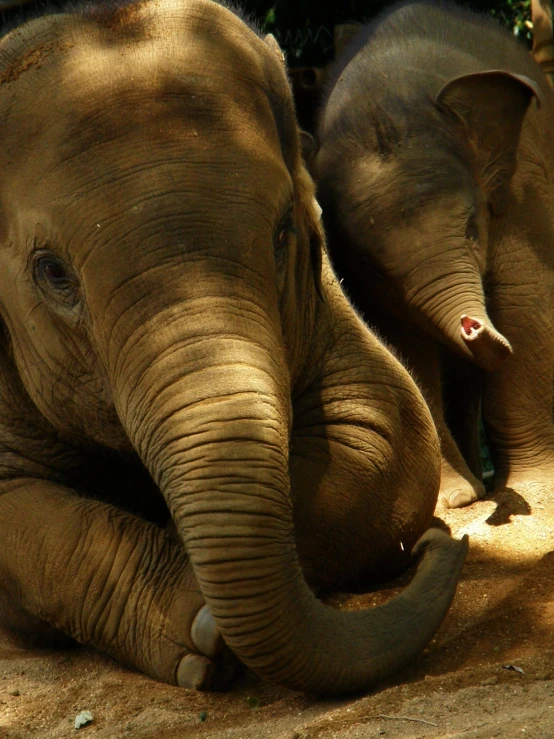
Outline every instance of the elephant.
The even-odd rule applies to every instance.
[[[399,362],[365,326],[344,295],[329,262],[314,185],[304,164],[283,54],[272,36],[263,36],[230,7],[212,0],[149,0],[145,2],[75,3],[33,16],[5,33],[0,42],[0,307],[2,322],[0,362],[0,623],[22,638],[60,634],[94,647],[160,681],[196,689],[224,688],[238,661],[275,683],[314,694],[338,694],[367,689],[413,660],[437,632],[454,595],[468,543],[431,526],[439,488],[440,448],[433,422],[419,389]],[[418,565],[411,583],[385,606],[349,613],[324,604],[319,595],[332,587],[381,579],[411,564],[410,549]]]
[[[533,56],[543,71],[551,88],[554,88],[554,32],[552,16],[552,0],[531,0],[531,15],[533,27],[533,45],[532,50]]]
[[[331,258],[353,303],[413,371],[432,410],[442,444],[441,499],[449,508],[467,505],[485,494],[480,472],[478,420],[482,414],[495,466],[494,489],[540,483],[552,487],[554,472],[553,380],[554,366],[554,186],[553,98],[542,72],[523,45],[492,19],[447,3],[415,2],[392,8],[361,31],[335,66],[320,114],[310,165],[324,213]],[[453,408],[450,428],[445,416]]]

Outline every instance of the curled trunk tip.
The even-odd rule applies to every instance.
[[[500,363],[512,355],[513,351],[509,341],[484,319],[478,319],[463,313],[460,320],[460,330],[463,341],[470,352],[476,364],[486,370],[491,371],[497,368]]]

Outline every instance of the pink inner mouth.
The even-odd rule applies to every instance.
[[[461,319],[462,328],[465,335],[469,338],[474,334],[478,332],[482,328],[482,324],[481,322],[466,315],[463,315]]]
[[[493,371],[498,368],[499,364],[509,357],[513,352],[509,341],[492,326],[487,319],[481,320],[473,318],[464,313],[460,318],[460,336],[463,348],[471,354],[472,361],[482,368],[488,371]]]

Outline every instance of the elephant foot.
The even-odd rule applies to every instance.
[[[451,477],[441,481],[440,499],[446,508],[460,508],[471,504],[477,500],[483,498],[486,493],[483,483],[471,476],[471,479],[466,479],[461,476],[456,476],[455,478]]]
[[[176,674],[176,683],[181,687],[201,691],[224,691],[236,676],[243,670],[243,666],[238,659],[225,645],[216,659],[211,660],[205,657],[194,654],[185,655],[179,663]]]
[[[143,637],[135,650],[134,665],[156,679],[184,688],[199,691],[223,691],[244,667],[225,643],[214,618],[202,595],[191,565],[182,548],[162,533],[163,541],[171,569],[163,571],[164,577],[155,598],[156,608],[152,607],[152,597],[137,607],[134,614]],[[146,583],[153,589],[152,578]]]
[[[202,691],[220,691],[225,689],[240,670],[242,666],[239,660],[224,643],[208,608],[205,604],[198,612],[191,626],[191,640],[201,654],[186,653],[179,662],[176,672],[176,682],[181,687]]]

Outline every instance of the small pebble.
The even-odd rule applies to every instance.
[[[92,722],[94,717],[90,711],[83,711],[77,715],[75,719],[74,725],[75,729],[79,729],[84,726]]]
[[[19,689],[12,689],[7,691],[9,695],[16,696],[20,696],[20,692]]]

